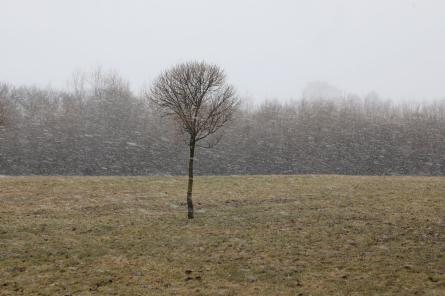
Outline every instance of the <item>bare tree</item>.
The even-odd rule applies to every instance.
[[[0,127],[4,125],[5,124],[7,112],[6,111],[6,96],[8,92],[8,86],[5,84],[0,84]]]
[[[155,81],[148,96],[150,102],[154,104],[161,112],[164,115],[173,117],[177,123],[181,131],[189,136],[188,142],[190,151],[188,173],[189,177],[188,182],[187,196],[188,218],[192,219],[194,215],[192,196],[193,182],[193,166],[195,151],[198,142],[217,132],[225,123],[231,119],[233,114],[237,107],[239,102],[235,95],[234,88],[226,82],[225,75],[223,71],[216,65],[210,65],[203,62],[191,62],[177,65],[163,72]]]

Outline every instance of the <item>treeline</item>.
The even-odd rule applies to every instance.
[[[235,121],[226,128],[220,143],[211,149],[199,149],[196,160],[196,173],[201,174],[293,174],[416,175],[445,175],[445,101],[421,105],[395,104],[370,95],[364,98],[349,96],[327,99],[313,97],[285,103],[267,102],[253,108],[243,108],[237,113]],[[150,108],[143,94],[134,95],[127,82],[117,75],[98,71],[91,75],[77,75],[68,90],[63,91],[33,87],[16,87],[0,83],[0,175],[132,175],[186,174],[187,146],[173,123],[161,118]]]

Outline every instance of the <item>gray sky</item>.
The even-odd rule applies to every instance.
[[[44,86],[64,87],[75,70],[88,70],[97,65],[117,70],[137,89],[154,78],[162,69],[186,60],[204,60],[221,65],[242,95],[248,95],[259,100],[277,98],[283,99],[298,98],[309,81],[325,81],[341,89],[361,94],[374,90],[383,96],[401,99],[445,98],[445,0],[246,0],[121,0],[0,0],[0,80],[16,84],[33,84]]]

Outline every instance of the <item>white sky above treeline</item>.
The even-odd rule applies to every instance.
[[[252,0],[61,0],[0,0],[0,81],[18,84],[64,87],[74,71],[87,71],[99,65],[106,69],[115,69],[137,89],[150,82],[164,69],[176,63],[191,60],[202,60],[218,64],[225,69],[231,82],[235,84],[240,94],[258,100],[299,98],[307,84],[313,81],[324,81],[341,89],[363,95],[371,91],[377,91],[381,96],[396,99],[426,99],[445,98],[445,0]]]

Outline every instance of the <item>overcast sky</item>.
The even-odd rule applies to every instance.
[[[88,70],[98,65],[119,71],[136,89],[149,82],[163,69],[176,63],[191,60],[203,60],[221,65],[240,93],[261,100],[267,98],[287,99],[300,97],[305,85],[312,81],[325,81],[341,89],[361,94],[374,90],[383,96],[398,99],[445,98],[445,0],[220,0],[101,0],[0,0],[0,80],[16,84],[32,84],[44,86],[64,87],[71,74],[77,70]]]

